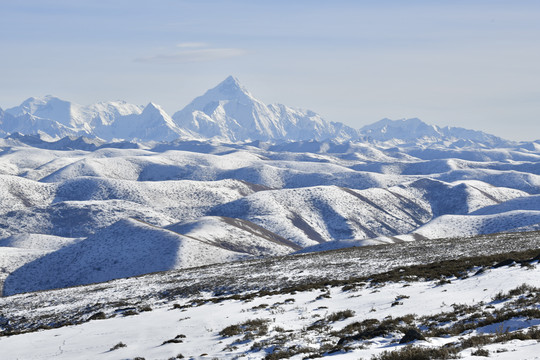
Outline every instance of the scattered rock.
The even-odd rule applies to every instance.
[[[105,319],[107,318],[105,313],[103,312],[97,312],[88,318],[89,321],[94,320]]]
[[[402,344],[408,343],[417,340],[425,340],[425,337],[416,329],[410,329],[406,331],[406,332],[402,339],[401,339],[399,343]]]

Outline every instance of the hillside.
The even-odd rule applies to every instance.
[[[537,197],[540,192],[540,153],[522,146],[500,148],[476,147],[446,148],[438,144],[377,143],[324,141],[230,143],[204,140],[174,141],[159,144],[113,143],[76,138],[48,141],[35,137],[18,135],[0,139],[0,245],[4,266],[3,280],[13,274],[21,283],[8,285],[15,289],[59,287],[188,266],[194,266],[246,257],[254,258],[366,245],[513,231],[535,230],[539,228]],[[113,267],[105,271],[88,266],[84,277],[77,268],[50,265],[55,271],[34,270],[36,285],[25,272],[40,263],[63,264],[68,254],[95,241],[94,236],[112,231],[130,219],[151,225],[153,230],[144,232],[141,243],[150,244],[156,233],[185,237],[196,255],[192,259],[153,265],[141,270],[138,262],[126,263],[122,271]],[[219,255],[223,249],[231,252],[230,256]],[[114,262],[115,252],[110,252],[110,261]],[[81,243],[71,244],[72,239],[80,239]]]
[[[112,279],[134,276],[149,273],[174,269],[199,266],[214,263],[231,261],[241,259],[243,255],[203,241],[158,228],[133,220],[122,220],[100,231],[85,239],[65,246],[18,268],[9,275],[4,282],[3,291],[4,296],[30,291],[43,290],[108,281]]]
[[[180,355],[201,359],[208,357],[231,358],[246,355],[254,359],[267,359],[274,355],[325,357],[330,355],[338,359],[379,357],[386,351],[408,351],[407,344],[413,344],[420,351],[450,351],[466,359],[475,359],[473,353],[480,349],[487,350],[491,358],[505,359],[510,357],[531,358],[538,349],[538,321],[537,306],[539,233],[529,233],[420,241],[394,245],[372,246],[311,254],[232,263],[157,273],[104,283],[0,298],[0,339],[5,359],[44,357],[55,359],[94,358],[168,358]],[[410,340],[405,344],[398,344],[409,328],[418,329],[426,340]],[[21,346],[27,341],[42,344],[38,347]]]

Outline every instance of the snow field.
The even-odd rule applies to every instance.
[[[198,306],[190,305],[195,298],[189,298],[178,302],[154,306],[152,311],[122,318],[119,312],[118,317],[102,320],[94,320],[84,324],[14,336],[0,338],[0,345],[5,359],[129,359],[139,356],[148,359],[168,359],[182,353],[186,358],[201,359],[209,358],[232,359],[239,355],[247,359],[262,359],[267,353],[264,349],[260,351],[251,350],[253,343],[278,334],[281,330],[292,331],[286,346],[299,345],[318,348],[323,342],[340,340],[306,330],[309,325],[334,313],[349,310],[353,311],[354,315],[343,320],[331,322],[329,331],[341,329],[354,322],[369,319],[383,320],[388,316],[396,317],[414,314],[421,316],[453,311],[453,305],[474,305],[481,302],[493,304],[497,308],[503,304],[492,300],[500,292],[504,293],[523,284],[540,288],[540,271],[537,264],[534,268],[506,267],[495,269],[464,279],[450,279],[450,283],[442,285],[432,281],[388,283],[374,287],[366,285],[345,291],[339,287],[285,294],[259,297],[250,301],[226,300],[216,303],[208,302]],[[513,341],[509,343],[498,343],[485,346],[491,353],[490,358],[503,359],[534,359],[540,349],[540,344],[534,341]],[[334,353],[332,359],[367,359],[386,350],[396,350],[404,347],[391,341],[402,336],[396,333],[395,337],[378,337],[363,345],[368,348],[358,348],[346,353]],[[227,327],[256,319],[268,319],[268,333],[252,340],[239,341],[243,336],[222,337],[218,333]],[[525,320],[513,319],[502,325],[512,331],[538,325],[540,320]],[[437,347],[457,341],[457,337],[431,338],[416,343],[420,346]],[[479,329],[479,333],[496,331],[500,324],[495,324],[487,328]],[[185,335],[181,342],[162,344],[180,334]],[[464,359],[475,359],[470,354],[473,349],[466,349],[461,354]],[[108,351],[120,341],[128,346],[116,350]],[[401,304],[392,306],[396,298],[401,298]],[[210,298],[211,294],[203,295],[201,299]],[[302,354],[291,358],[301,360]],[[507,351],[496,353],[497,348]]]

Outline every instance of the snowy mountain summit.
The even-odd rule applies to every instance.
[[[230,76],[221,83],[201,96],[196,98],[182,110],[174,114],[173,118],[178,126],[193,132],[204,138],[218,137],[229,141],[254,140],[318,140],[333,139],[344,140],[357,139],[359,135],[358,131],[342,124],[329,122],[314,112],[291,108],[280,104],[266,105],[251,94],[236,78]]]
[[[455,127],[441,127],[434,125],[429,125],[417,118],[394,120],[385,118],[370,125],[364,126],[359,131],[364,135],[378,141],[402,140],[403,141],[425,141],[429,142],[446,141],[473,142],[493,146],[500,146],[506,144],[505,140],[495,136],[478,131]]]

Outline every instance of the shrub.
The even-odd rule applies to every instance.
[[[218,334],[223,337],[229,337],[241,334],[244,334],[252,336],[261,336],[265,335],[268,331],[268,324],[270,321],[266,319],[261,319],[257,319],[249,320],[243,323],[229,326],[223,329]]]
[[[170,339],[165,341],[161,344],[164,345],[174,343],[183,343],[183,340],[179,339]]]
[[[228,326],[220,331],[219,334],[220,336],[225,337],[230,337],[241,334],[242,332],[242,327],[238,324],[234,325],[232,325]]]
[[[485,335],[480,335],[472,336],[462,341],[461,346],[463,348],[479,347],[482,346],[489,344],[493,342],[492,337],[492,336],[487,334]]]
[[[438,286],[442,286],[446,284],[450,284],[451,282],[451,281],[445,278],[441,278],[443,279],[440,279],[437,283]]]
[[[501,291],[500,291],[492,297],[492,300],[498,302],[504,301],[508,299],[508,296]]]
[[[273,351],[272,353],[266,355],[264,359],[265,360],[272,360],[287,359],[295,355],[300,354],[304,354],[316,352],[317,350],[313,348],[295,347],[291,347],[291,348],[280,350]]]
[[[259,305],[258,305],[251,308],[253,310],[266,309],[269,305],[264,303]]]
[[[479,349],[477,350],[472,352],[471,355],[476,356],[490,357],[489,356],[489,350],[485,349]]]
[[[348,309],[347,310],[335,312],[327,316],[327,321],[332,322],[340,321],[354,316],[355,314],[356,313],[352,310]]]
[[[127,347],[127,345],[121,342],[118,343],[112,347],[111,347],[109,351],[113,351],[124,347]]]
[[[526,293],[534,293],[540,291],[540,289],[533,287],[527,284],[523,283],[523,284],[519,286],[514,289],[511,290],[507,293],[511,296],[515,296],[522,295]]]
[[[173,343],[183,343],[183,338],[186,338],[186,336],[182,334],[178,334],[180,335],[175,336],[175,338],[168,340],[164,341],[162,344],[163,345]]]
[[[329,292],[326,292],[316,297],[316,300],[328,299],[332,297],[331,296]]]
[[[457,349],[451,348],[427,348],[411,346],[407,346],[399,350],[391,351],[385,351],[377,356],[373,355],[372,360],[424,360],[439,359],[443,360],[450,359],[455,359],[459,358]]]

